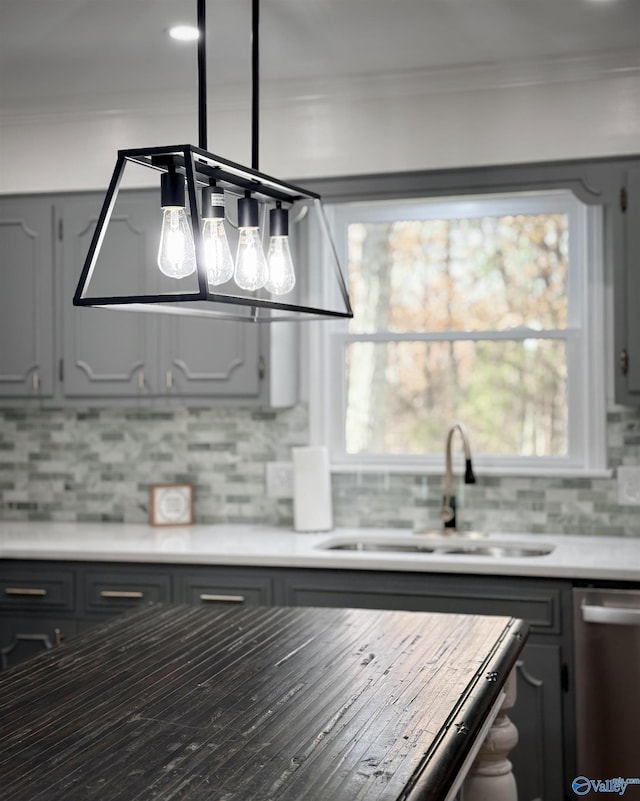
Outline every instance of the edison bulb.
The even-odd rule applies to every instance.
[[[265,286],[268,291],[275,295],[281,295],[290,292],[295,285],[295,275],[290,250],[288,236],[271,236],[267,258],[268,272],[268,279]]]
[[[264,286],[268,276],[268,270],[262,246],[259,228],[239,228],[239,234],[234,276],[236,284],[241,288],[250,291],[256,290]]]
[[[220,218],[214,218],[204,220],[202,237],[203,241],[207,279],[210,287],[223,284],[233,277],[234,271],[234,266],[224,225],[224,220]]]
[[[184,177],[171,169],[161,175],[161,205],[163,216],[157,263],[160,270],[166,276],[179,279],[190,275],[196,271],[196,257],[194,240],[185,209],[185,190]]]

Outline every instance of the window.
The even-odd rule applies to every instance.
[[[312,423],[317,437],[330,444],[333,465],[396,467],[441,464],[446,431],[454,421],[462,421],[469,430],[475,458],[486,469],[577,473],[604,469],[603,309],[601,210],[582,203],[567,191],[438,199],[336,204],[329,209],[342,263],[347,269],[354,319],[324,326],[318,334],[323,357],[312,395]]]

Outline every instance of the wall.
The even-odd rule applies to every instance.
[[[102,521],[144,523],[148,521],[149,483],[189,482],[195,485],[196,520],[201,523],[256,522],[292,526],[292,501],[267,499],[265,488],[265,462],[290,460],[290,447],[308,442],[307,409],[301,404],[294,409],[277,413],[235,409],[191,409],[142,411],[129,409],[40,410],[0,409],[0,518],[14,520]],[[478,485],[459,488],[459,526],[489,530],[632,536],[640,536],[640,507],[618,507],[616,479],[498,478],[478,475]],[[443,485],[442,476],[356,473],[333,475],[334,525],[338,526],[440,527],[438,515]],[[623,463],[640,464],[640,412],[619,409],[608,414],[608,454],[610,468]]]
[[[261,170],[287,179],[638,153],[640,146],[640,66],[636,55],[622,54],[500,69],[491,67],[442,72],[432,71],[367,80],[266,86],[263,91]],[[145,412],[117,409],[72,411],[0,410],[0,517],[8,519],[147,521],[149,483],[189,481],[196,485],[196,513],[200,522],[255,521],[291,525],[291,502],[265,499],[264,462],[289,458],[289,447],[307,442],[307,409],[302,406],[279,414],[230,409]],[[0,118],[0,194],[105,188],[119,148],[196,142],[195,101],[163,96],[96,98],[93,108],[42,104],[37,108],[4,110]],[[503,530],[640,535],[640,510],[617,506],[616,479],[564,479],[480,478],[477,486],[466,488],[459,518],[463,525]],[[440,476],[338,474],[333,481],[336,525],[439,525],[437,515],[442,489]],[[231,87],[217,97],[210,121],[209,149],[244,164],[249,155],[249,105],[242,93]],[[609,465],[640,464],[640,414],[610,406],[607,426]]]
[[[265,85],[261,94],[261,170],[285,179],[548,160],[636,153],[640,146],[640,56],[624,52],[583,59],[576,58],[533,64],[424,71],[351,80]],[[0,194],[106,188],[118,149],[197,142],[196,98],[160,93],[140,96],[95,96],[88,102],[69,98],[66,103],[41,101],[37,108],[0,108]],[[208,148],[212,152],[246,165],[250,159],[250,112],[246,86],[217,90],[210,104]]]

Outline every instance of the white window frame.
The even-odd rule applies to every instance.
[[[606,390],[605,359],[603,213],[602,207],[584,204],[568,190],[555,190],[470,196],[401,200],[335,203],[327,206],[327,213],[334,236],[340,262],[345,270],[347,263],[347,225],[354,222],[381,222],[402,219],[440,219],[470,216],[524,213],[563,213],[568,215],[570,248],[568,281],[569,313],[566,329],[543,333],[545,337],[565,340],[567,344],[568,452],[566,456],[527,457],[474,454],[474,465],[485,475],[609,476],[606,461]],[[382,332],[371,334],[349,334],[347,321],[315,323],[310,338],[309,387],[310,440],[329,447],[333,472],[373,471],[438,473],[442,471],[443,453],[427,453],[419,455],[346,454],[344,438],[344,422],[346,410],[346,386],[344,364],[344,347],[352,341],[452,340],[475,339],[514,340],[540,336],[540,332],[526,329],[478,334],[473,332],[408,334]],[[469,429],[473,448],[473,421],[465,421]],[[330,301],[325,287],[325,299]]]

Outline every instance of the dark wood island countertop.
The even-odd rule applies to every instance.
[[[500,693],[526,638],[527,625],[514,618],[447,614],[320,608],[232,607],[221,604],[214,608],[154,605],[116,619],[0,675],[0,796],[13,801],[351,801],[362,799],[369,801],[438,801],[447,797]]]

